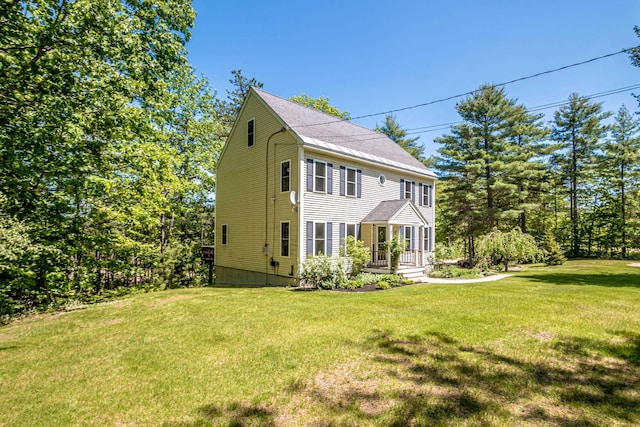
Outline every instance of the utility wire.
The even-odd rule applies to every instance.
[[[406,135],[414,135],[435,132],[435,131],[446,130],[452,126],[464,123],[464,121],[458,121],[454,122],[451,122],[405,129],[407,131]],[[629,86],[605,91],[589,95],[583,96],[584,98],[591,99],[595,99],[607,96],[630,91],[636,89],[640,89],[640,84],[637,84]],[[367,138],[355,138],[354,141],[364,141],[384,138],[388,138],[386,134],[380,134],[372,137],[370,132],[366,133],[345,135],[326,135],[316,136],[316,138],[341,138],[350,137],[367,136]],[[528,112],[534,112],[561,106],[566,105],[570,102],[568,100],[544,104],[527,109]]]
[[[640,48],[640,46],[629,48],[592,58],[587,60],[574,63],[553,69],[548,70],[496,84],[490,85],[494,87],[499,87],[549,74],[597,61],[603,59],[630,52],[633,49]],[[391,110],[351,117],[350,120],[354,120],[399,112],[431,105],[447,101],[466,96],[472,95],[480,91],[480,89],[470,91],[423,103]],[[349,120],[338,119],[330,121],[304,125],[292,125],[293,128],[298,128],[309,127],[341,122]]]

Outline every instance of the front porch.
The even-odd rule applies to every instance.
[[[399,273],[410,269],[412,274],[419,272],[422,276],[429,263],[429,257],[431,250],[432,228],[416,206],[409,200],[395,200],[382,202],[362,220],[362,239],[371,250],[371,257],[365,271],[381,273],[388,273],[392,271],[391,254],[387,243],[399,238],[405,243],[406,250],[399,256],[397,269]]]

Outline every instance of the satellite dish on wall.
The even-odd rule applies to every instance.
[[[297,211],[297,207],[298,205],[296,192],[293,190],[291,190],[289,196],[290,202],[292,206],[292,210],[295,211]]]

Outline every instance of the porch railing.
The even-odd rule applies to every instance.
[[[400,256],[399,263],[401,265],[412,265],[419,266],[424,264],[422,261],[422,252],[419,250],[412,251],[407,251],[403,252]],[[370,267],[387,267],[387,251],[373,250],[372,249],[371,254]]]

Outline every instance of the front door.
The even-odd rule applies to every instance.
[[[377,235],[376,254],[377,252],[376,259],[378,261],[382,261],[386,260],[386,251],[385,246],[387,239],[387,226],[377,226]]]

